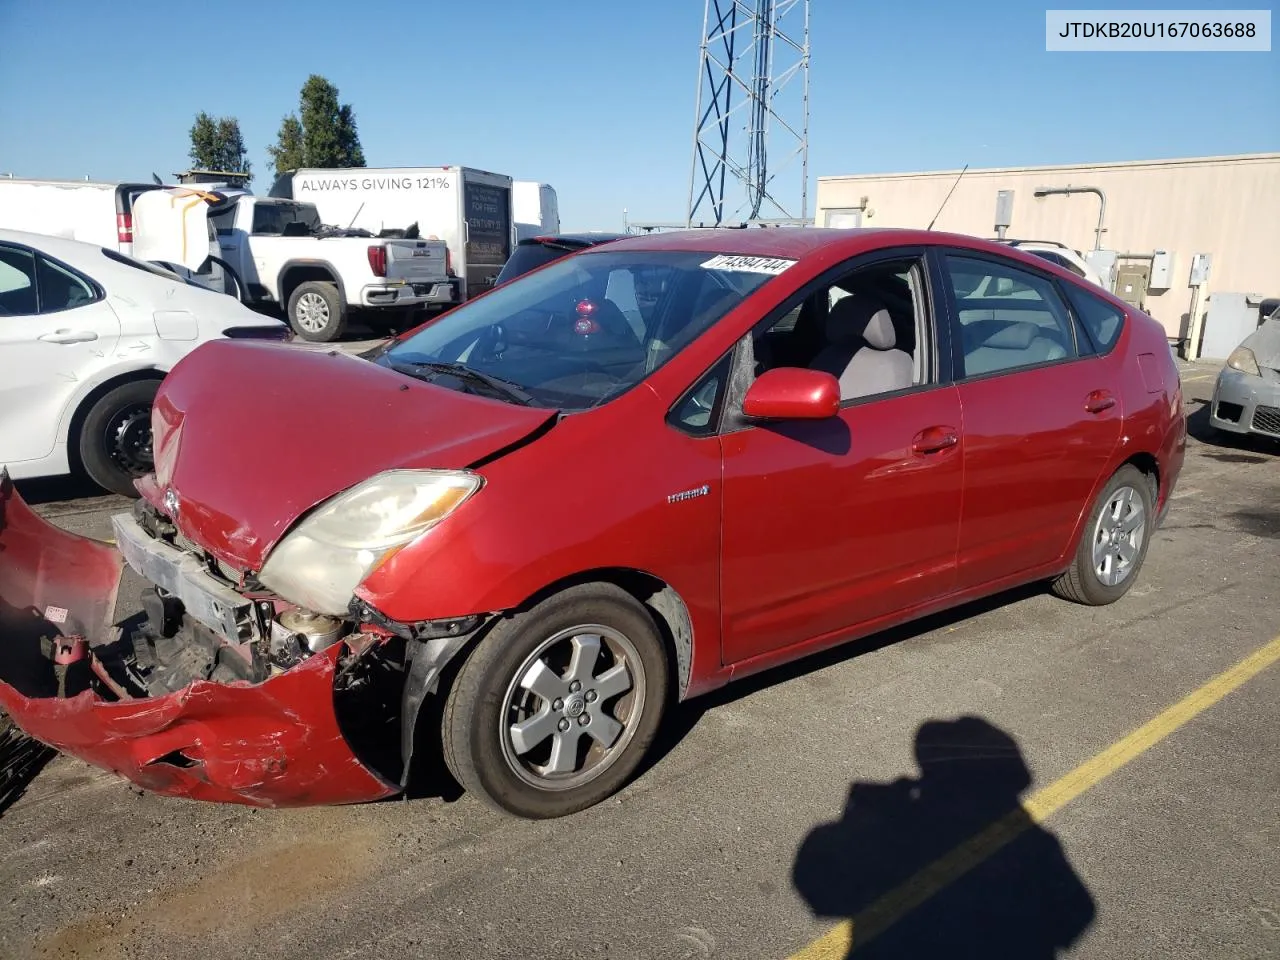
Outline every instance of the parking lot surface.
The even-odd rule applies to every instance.
[[[675,711],[653,763],[616,798],[571,818],[540,823],[506,819],[424,771],[411,799],[354,807],[266,812],[154,797],[65,756],[48,759],[17,796],[0,799],[0,957],[499,957],[736,958],[845,956],[848,940],[824,934],[875,904],[880,924],[855,921],[852,954],[906,957],[1262,958],[1280,955],[1280,663],[1263,662],[1280,630],[1280,457],[1276,448],[1207,438],[1204,407],[1216,370],[1201,364],[1183,369],[1193,438],[1171,513],[1152,543],[1140,580],[1121,603],[1090,610],[1032,589],[1003,596],[743,682]],[[104,538],[124,500],[89,496],[72,485],[27,484],[23,492],[64,527]],[[1014,824],[1003,846],[971,842],[993,823]],[[1231,683],[1206,684],[1260,650],[1265,653]],[[1055,806],[1037,792],[1072,773]],[[1125,738],[1178,703],[1177,719]],[[126,612],[141,584],[130,579],[120,594]]]

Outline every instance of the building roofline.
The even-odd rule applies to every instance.
[[[1280,152],[1262,152],[1258,153],[1142,160],[1070,163],[1066,164],[1028,165],[968,169],[965,174],[966,178],[978,175],[1006,175],[1012,173],[1048,173],[1074,171],[1086,169],[1114,169],[1200,165],[1228,162],[1280,161]],[[920,178],[943,176],[959,176],[961,168],[925,171],[889,172],[818,176],[819,182]]]

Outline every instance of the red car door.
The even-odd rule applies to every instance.
[[[963,589],[1011,578],[1055,560],[1066,550],[1071,533],[1122,434],[1122,412],[1114,379],[1114,361],[1094,354],[1051,276],[1004,258],[953,249],[940,254],[941,271],[951,304],[953,356],[965,435],[963,457],[965,486],[956,586]]]
[[[739,422],[723,433],[723,501],[721,585],[724,661],[730,664],[838,632],[923,603],[953,589],[961,503],[963,446],[959,395],[931,363],[933,339],[922,257],[899,252],[889,259],[856,260],[819,280],[773,314],[752,334],[757,374],[775,366],[806,366],[829,370],[842,382],[842,405],[838,416],[827,420],[766,423]]]

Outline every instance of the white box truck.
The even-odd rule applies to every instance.
[[[324,223],[369,230],[375,234],[386,229],[405,229],[415,223],[422,238],[443,240],[448,248],[449,268],[463,281],[461,295],[464,300],[489,290],[514,247],[513,180],[508,176],[459,165],[401,168],[301,169],[279,174],[268,195],[315,204]]]
[[[559,234],[561,229],[557,193],[549,184],[532,181],[516,180],[513,185],[514,211],[517,243],[529,238]]]

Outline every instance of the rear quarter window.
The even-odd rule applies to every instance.
[[[1074,283],[1064,283],[1065,291],[1072,308],[1080,324],[1085,330],[1097,353],[1104,354],[1110,351],[1117,341],[1124,324],[1124,315],[1122,311],[1108,302],[1097,297],[1081,289]]]

